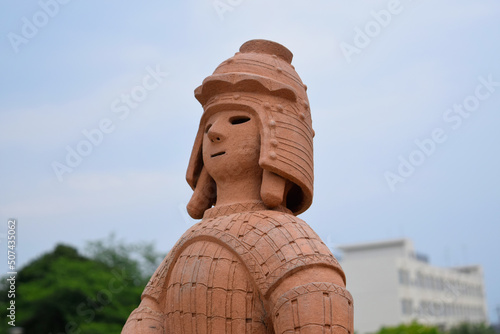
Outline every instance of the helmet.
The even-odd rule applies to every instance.
[[[195,192],[204,182],[203,187],[212,189],[211,196],[206,195],[199,213],[211,207],[215,200],[215,187],[203,167],[202,150],[203,130],[207,119],[213,114],[220,111],[238,108],[253,112],[260,122],[261,145],[259,163],[263,170],[274,173],[291,182],[292,186],[286,196],[286,206],[296,215],[302,213],[311,205],[313,196],[313,138],[314,134],[308,100],[306,92],[307,88],[302,82],[291,63],[293,55],[287,48],[275,42],[264,40],[252,40],[243,44],[236,54],[218,66],[212,75],[206,78],[201,85],[195,89],[195,96],[204,109],[190,159],[186,177],[187,181]],[[195,218],[201,218],[198,213]]]

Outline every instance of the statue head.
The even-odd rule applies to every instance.
[[[264,40],[251,40],[242,45],[239,52],[218,66],[212,75],[206,78],[195,91],[195,96],[204,108],[185,178],[194,191],[193,196],[188,206],[188,212],[194,218],[202,218],[204,211],[217,202],[217,179],[234,177],[243,178],[258,175],[260,182],[261,199],[268,208],[284,205],[296,215],[302,213],[311,205],[313,196],[313,131],[309,105],[306,92],[307,88],[302,82],[291,63],[293,55],[288,49],[277,43]],[[226,154],[224,145],[216,145],[224,141],[233,141],[229,149],[237,147],[238,155]]]

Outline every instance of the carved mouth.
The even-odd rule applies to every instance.
[[[221,152],[219,152],[211,155],[212,158],[215,157],[223,155],[227,152],[223,151]]]

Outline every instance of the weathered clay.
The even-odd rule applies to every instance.
[[[187,172],[187,180],[194,191],[187,208],[192,218],[204,218],[185,233],[162,262],[143,292],[141,305],[133,311],[123,329],[122,334],[184,333],[353,333],[353,299],[345,287],[345,276],[338,262],[314,231],[296,215],[306,210],[313,201],[313,130],[305,86],[291,65],[292,53],[278,43],[260,40],[244,43],[237,54],[224,62],[194,92],[204,109]]]

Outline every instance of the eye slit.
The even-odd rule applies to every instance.
[[[205,133],[208,133],[209,129],[211,128],[212,124],[208,124],[210,125],[207,125],[205,129]]]
[[[250,117],[246,116],[235,116],[230,118],[229,121],[232,125],[241,124],[250,121]]]

